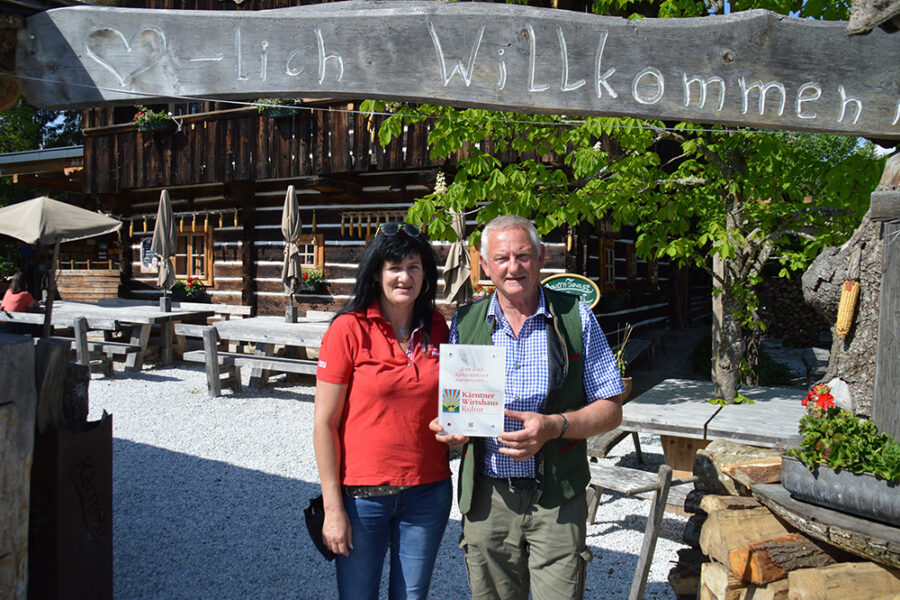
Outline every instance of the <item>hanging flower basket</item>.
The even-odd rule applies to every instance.
[[[295,109],[291,107],[294,107],[301,101],[294,98],[260,98],[254,103],[259,113],[268,118],[279,118],[291,116]]]
[[[175,123],[170,119],[166,121],[160,121],[150,122],[143,124],[138,124],[138,130],[143,132],[152,131],[171,131],[175,129]]]
[[[132,121],[136,124],[139,131],[158,131],[171,130],[175,128],[175,123],[170,114],[163,111],[155,111],[139,105]]]

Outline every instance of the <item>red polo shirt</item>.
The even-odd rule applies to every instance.
[[[449,332],[444,317],[435,311],[432,316],[432,325],[427,347],[421,329],[415,331],[409,343],[414,349],[411,359],[400,347],[389,324],[382,316],[377,302],[373,302],[365,313],[343,314],[335,320],[324,335],[319,355],[317,379],[334,384],[348,384],[348,390],[339,427],[341,449],[340,482],[344,485],[420,485],[442,480],[450,476],[447,445],[437,442],[427,425],[438,415],[438,345],[448,342]]]

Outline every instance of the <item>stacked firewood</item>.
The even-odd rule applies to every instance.
[[[900,571],[856,556],[801,533],[779,518],[750,494],[750,486],[759,483],[776,483],[780,480],[781,458],[777,452],[757,449],[719,440],[698,453],[694,471],[698,478],[695,488],[686,498],[684,510],[691,515],[684,532],[684,542],[691,547],[679,551],[679,560],[669,573],[669,581],[680,600],[900,600]]]

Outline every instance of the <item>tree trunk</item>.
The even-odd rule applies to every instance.
[[[831,383],[837,400],[844,400],[856,415],[871,417],[876,364],[873,353],[877,345],[880,288],[882,275],[882,245],[880,224],[869,221],[868,213],[851,238],[842,246],[825,249],[812,263],[802,277],[804,299],[807,303],[822,314],[832,325],[833,338],[829,365],[826,374],[819,383]],[[842,284],[848,277],[859,278],[860,292],[852,327],[845,339],[838,336],[834,330]],[[849,388],[849,398],[843,398],[833,384],[834,378],[843,381]],[[854,255],[860,256],[859,272],[847,273]]]
[[[742,324],[736,313],[739,309],[739,304],[726,292],[722,293],[722,321],[718,346],[718,352],[714,357],[714,382],[716,386],[716,397],[721,398],[728,402],[732,402],[736,394],[739,380],[740,366],[744,351],[744,339],[742,333]]]

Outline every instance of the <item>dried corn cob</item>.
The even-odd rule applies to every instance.
[[[857,301],[859,293],[859,281],[847,281],[843,282],[836,323],[836,331],[839,336],[843,338],[848,334],[852,326]]]

